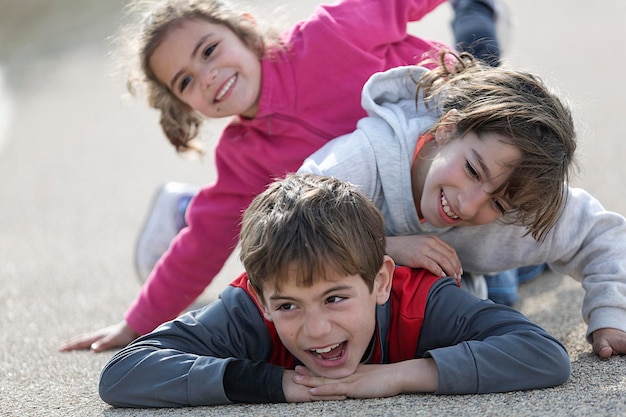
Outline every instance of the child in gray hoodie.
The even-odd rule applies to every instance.
[[[459,260],[465,272],[492,273],[528,265],[547,263],[551,269],[581,281],[586,291],[582,309],[583,318],[588,325],[587,338],[601,358],[626,352],[626,218],[607,210],[585,190],[568,187],[567,181],[576,146],[574,125],[568,107],[536,77],[519,71],[484,66],[465,53],[458,56],[443,52],[439,67],[433,70],[414,66],[397,68],[373,75],[363,87],[362,105],[369,115],[358,122],[356,130],[330,142],[306,160],[299,171],[333,176],[357,185],[383,212],[388,240],[387,251],[399,264],[425,268],[440,276],[450,275]]]

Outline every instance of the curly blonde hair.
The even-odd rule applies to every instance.
[[[132,95],[136,95],[140,86],[144,88],[149,106],[160,111],[160,124],[164,133],[177,152],[184,152],[192,150],[202,153],[202,148],[196,139],[201,125],[205,117],[177,98],[166,85],[159,81],[150,66],[150,58],[170,30],[191,19],[204,20],[213,24],[223,25],[228,28],[261,59],[264,56],[267,44],[275,38],[272,32],[263,33],[249,16],[235,11],[227,2],[220,0],[131,0],[126,7],[127,16],[132,21],[122,29],[125,42],[130,42],[130,51],[135,58],[135,63],[127,82],[127,88]]]

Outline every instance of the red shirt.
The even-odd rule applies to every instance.
[[[424,314],[428,298],[429,291],[434,282],[440,278],[426,270],[403,267],[397,267],[394,271],[390,301],[390,318],[388,328],[382,329],[377,324],[376,337],[376,343],[367,363],[382,363],[397,362],[414,358],[417,349],[420,333],[424,320]],[[296,359],[283,345],[272,322],[263,319],[272,339],[273,345],[272,355],[268,362],[292,370],[296,364]],[[229,285],[241,288],[249,294],[247,274],[243,274]],[[257,305],[260,315],[263,316],[262,307]],[[386,343],[381,343],[381,334]],[[251,294],[250,299],[256,300]]]

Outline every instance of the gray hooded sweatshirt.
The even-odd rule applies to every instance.
[[[415,100],[415,82],[427,69],[415,67],[399,67],[372,76],[363,87],[362,105],[369,115],[360,120],[355,131],[333,140],[305,160],[299,171],[336,177],[352,183],[373,200],[385,218],[387,235],[391,236],[412,235],[437,235],[454,247],[465,271],[480,273],[493,273],[528,265],[547,263],[554,271],[568,275],[581,282],[586,292],[582,309],[583,318],[588,325],[587,338],[591,342],[591,332],[601,328],[615,328],[626,332],[626,219],[619,214],[605,210],[597,200],[582,189],[570,188],[567,203],[560,219],[542,243],[537,242],[523,227],[496,222],[479,226],[439,228],[419,221],[412,193],[410,176],[412,159],[418,138],[429,129],[442,116],[438,108],[426,108],[420,97],[417,107]]]

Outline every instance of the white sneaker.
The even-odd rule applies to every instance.
[[[135,248],[135,269],[141,283],[145,282],[160,257],[166,252],[174,238],[182,228],[186,227],[185,218],[185,211],[190,200],[199,191],[199,187],[188,184],[175,182],[168,182],[159,188],[153,199],[149,212],[137,240]]]

